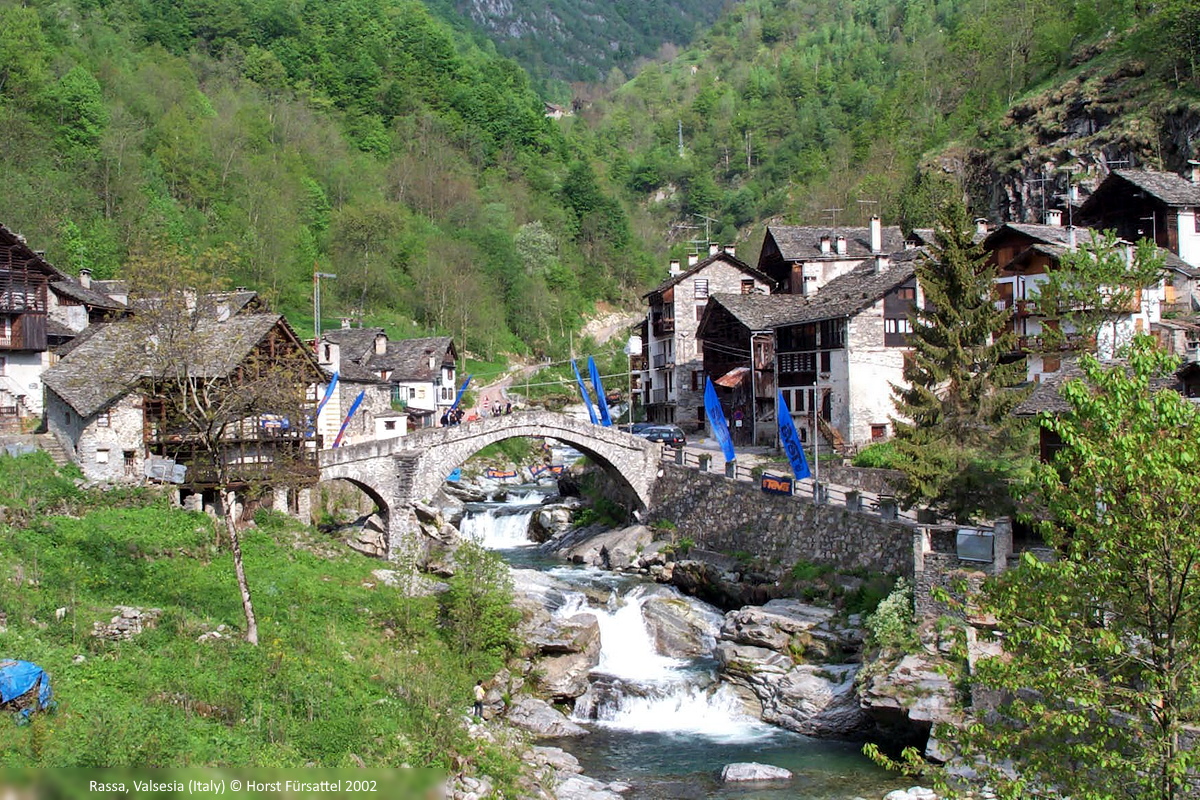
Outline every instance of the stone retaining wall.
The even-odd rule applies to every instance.
[[[894,495],[903,474],[896,470],[847,466],[839,466],[822,464],[820,468],[822,481],[880,495]]]
[[[800,560],[836,565],[839,569],[861,569],[913,577],[913,527],[831,505],[816,506],[800,497],[765,494],[757,484],[729,480],[722,476],[664,463],[662,476],[656,482],[648,520],[667,519],[677,524],[677,536],[691,538],[699,547],[729,553],[746,552],[786,567]]]

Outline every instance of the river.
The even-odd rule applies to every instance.
[[[642,616],[642,606],[651,596],[668,593],[681,597],[672,587],[661,586],[637,577],[568,565],[541,555],[527,536],[529,522],[548,489],[521,487],[510,492],[507,503],[468,504],[461,532],[498,553],[515,569],[540,569],[575,590],[562,591],[553,614],[567,617],[585,610],[598,618],[601,640],[600,663],[590,672],[591,689],[576,701],[572,719],[592,731],[588,736],[542,742],[565,749],[577,757],[587,775],[606,782],[623,781],[633,785],[628,798],[725,798],[741,800],[841,800],[881,798],[890,790],[909,785],[873,765],[861,753],[859,744],[810,738],[768,725],[745,713],[735,693],[719,680],[713,658],[672,659],[659,654]],[[794,779],[780,784],[722,784],[718,776],[723,765],[747,760],[791,769]],[[720,616],[719,610],[688,597],[699,613]]]

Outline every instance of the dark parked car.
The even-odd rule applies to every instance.
[[[655,427],[655,423],[645,422],[638,422],[631,425],[626,424],[620,426],[620,430],[636,435],[640,435],[645,430],[652,427]]]
[[[658,426],[652,426],[638,432],[635,434],[653,442],[681,446],[686,445],[686,437],[682,429],[677,426],[671,425],[660,425]]]

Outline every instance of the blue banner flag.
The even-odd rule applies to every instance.
[[[450,410],[453,410],[457,408],[470,383],[472,375],[467,375],[461,388],[458,392]]]
[[[710,378],[706,377],[705,392],[705,413],[707,422],[713,436],[721,446],[725,460],[733,461],[737,458],[725,415],[717,397],[715,388]]]
[[[600,374],[593,359],[590,355],[588,358],[588,366],[592,385],[596,395],[601,424],[607,427],[612,425],[612,422],[604,390],[601,383]]]
[[[339,373],[335,371],[333,374],[322,399],[319,403],[314,416],[318,417],[333,395],[339,380]]]
[[[587,390],[574,359],[572,359],[571,363],[583,401],[587,409],[592,424],[598,424],[596,412],[592,404]]]
[[[344,435],[351,419],[358,409],[364,399],[365,393],[363,389],[357,396],[353,402],[343,422],[335,440],[332,446],[335,448],[340,446]]]
[[[777,414],[779,433],[781,444],[792,466],[794,475],[797,480],[809,478],[811,474],[796,427],[781,392],[777,391]]]

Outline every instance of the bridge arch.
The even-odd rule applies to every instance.
[[[389,518],[389,548],[413,515],[401,511],[432,499],[449,473],[484,447],[506,439],[526,437],[554,439],[581,450],[627,491],[636,510],[649,507],[653,486],[660,469],[661,446],[612,428],[587,424],[556,412],[534,411],[489,418],[457,426],[419,430],[399,438],[366,442],[332,450],[321,451],[321,480],[347,479],[363,487],[371,496],[383,499]]]

